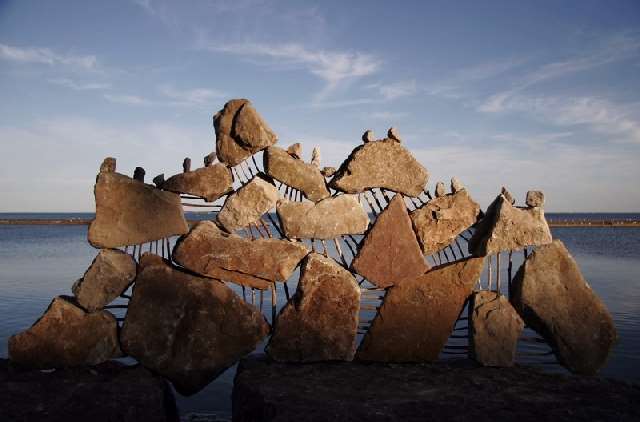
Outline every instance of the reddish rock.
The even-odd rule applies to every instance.
[[[528,191],[526,197],[526,202],[527,206],[532,207],[542,207],[544,204],[545,199],[544,197],[544,193],[541,191]]]
[[[231,170],[223,164],[218,163],[210,166],[200,168],[193,171],[188,170],[182,173],[174,175],[168,179],[161,185],[162,189],[178,193],[187,194],[197,196],[212,202],[233,190],[233,180]]]
[[[300,191],[310,200],[316,202],[322,199],[331,196],[326,186],[324,177],[317,166],[295,158],[286,151],[275,146],[273,146],[267,149],[263,157],[265,172],[270,176]]]
[[[103,160],[103,161],[100,167],[100,173],[106,173],[115,172],[116,170],[116,159],[112,157],[108,157]]]
[[[257,222],[263,214],[274,208],[278,199],[278,190],[273,184],[258,176],[256,176],[249,182],[232,194],[228,196],[221,210],[217,216],[217,220],[227,231],[232,232]]]

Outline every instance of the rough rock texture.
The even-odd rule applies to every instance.
[[[440,250],[450,244],[457,236],[475,223],[480,215],[480,207],[469,195],[465,188],[455,193],[432,199],[423,206],[412,212],[410,216],[424,254],[429,255]]]
[[[551,244],[539,247],[525,262],[518,271],[512,283],[512,302],[527,324],[540,333],[552,346],[560,362],[573,372],[584,374],[595,374],[604,364],[617,338],[617,334],[611,316],[605,306],[584,279],[577,264],[560,240],[555,240]]]
[[[270,176],[300,191],[310,200],[316,202],[331,195],[325,183],[325,179],[316,165],[306,163],[301,160],[294,158],[284,150],[277,147],[273,146],[268,148],[263,156],[265,172]]]
[[[464,189],[465,189],[463,184],[462,183],[457,177],[453,177],[451,180],[451,191],[452,193],[456,193]]]
[[[375,137],[374,132],[371,130],[366,130],[362,136],[362,141],[365,143],[373,142],[376,140]]]
[[[294,158],[299,159],[303,158],[302,157],[302,147],[301,143],[294,143],[287,148],[286,152]]]
[[[240,362],[235,380],[232,397],[234,422],[255,421],[385,421],[478,421],[482,422],[503,421],[535,422],[546,421],[635,421],[640,419],[640,388],[625,383],[589,377],[566,376],[545,373],[525,367],[501,368],[477,367],[467,360],[459,360],[418,365],[365,364],[336,362],[309,364],[276,363],[259,356],[252,356]]]
[[[391,139],[385,139],[380,141],[368,142],[355,148],[348,158],[340,167],[330,183],[331,188],[349,193],[359,193],[370,188],[382,188],[415,197],[422,193],[428,179],[428,172],[411,154],[410,152],[396,141]]]
[[[200,168],[193,171],[187,171],[173,176],[166,180],[162,185],[162,189],[179,193],[188,194],[200,197],[210,202],[212,202],[231,191],[233,182],[231,170],[223,164],[218,163],[210,166]]]
[[[87,310],[92,312],[100,309],[111,302],[124,292],[133,281],[136,275],[136,264],[133,258],[129,255],[119,250],[109,249],[103,249],[98,254],[82,278],[73,285],[72,291],[80,305]]]
[[[204,166],[207,167],[211,166],[216,161],[217,157],[216,152],[214,151],[204,156],[203,161]]]
[[[187,235],[179,239],[173,251],[173,259],[182,266],[201,275],[261,289],[269,288],[274,281],[286,281],[291,275],[299,263],[310,251],[302,244],[279,239],[261,239],[251,240],[227,233],[219,229],[212,221],[202,221],[195,225]]]
[[[498,366],[505,367],[513,365],[515,357],[518,339],[524,327],[524,323],[506,297],[492,291],[480,291],[473,294],[469,310],[469,329],[469,344],[470,356],[477,362],[485,366]]]
[[[276,321],[275,331],[267,347],[267,352],[271,358],[280,361],[304,362],[333,360],[351,360],[355,352],[355,343],[357,331],[360,299],[360,289],[354,277],[346,270],[332,259],[313,253],[306,257],[302,265],[300,281],[295,295],[282,310]]]
[[[26,371],[15,367],[9,361],[2,359],[0,363],[0,421],[41,421],[56,422],[79,421],[106,422],[118,421],[127,422],[153,421],[164,422],[178,422],[178,417],[175,399],[168,383],[161,378],[140,366],[126,366],[120,362],[111,361],[92,367],[60,369],[52,372],[33,370]]]
[[[401,282],[405,279],[420,276],[429,269],[422,254],[407,211],[402,195],[397,193],[387,207],[379,216],[360,244],[358,253],[351,265],[354,270],[378,287],[388,287]]]
[[[106,172],[104,173],[115,172],[116,170],[116,159],[112,157],[106,157],[103,161],[100,167],[100,173]]]
[[[515,204],[515,200],[510,192],[503,186],[501,189],[501,193],[511,205]]]
[[[277,142],[277,137],[259,115],[247,99],[235,99],[226,103],[223,109],[214,116],[214,126],[216,134],[216,153],[220,161],[230,166],[235,166],[257,152]]]
[[[398,142],[401,142],[401,138],[400,138],[398,130],[394,127],[392,127],[388,129],[387,136],[388,138]]]
[[[152,181],[157,188],[161,188],[162,184],[165,182],[165,178],[164,173],[163,173],[156,176],[152,179]]]
[[[379,310],[357,353],[357,359],[368,361],[393,362],[431,362],[437,359],[451,332],[454,324],[480,275],[483,265],[483,258],[467,258],[456,262],[435,267],[423,275],[412,279],[406,279],[401,283],[389,289]]]
[[[87,313],[72,302],[72,298],[59,296],[54,299],[40,319],[30,328],[11,337],[8,342],[8,350],[10,359],[14,362],[25,366],[37,368],[49,368],[88,365],[94,365],[120,355],[118,340],[116,319],[110,312],[104,311],[93,313]]]
[[[232,194],[228,196],[221,210],[217,216],[217,220],[227,231],[232,232],[238,229],[245,227],[258,221],[264,213],[275,207],[278,197],[278,190],[273,184],[258,176],[256,176],[248,183]]]
[[[121,333],[122,349],[146,367],[164,376],[171,381],[178,392],[187,395],[197,392],[244,355],[252,351],[269,332],[269,326],[257,309],[247,304],[223,283],[191,275],[171,267],[160,256],[145,254],[141,259],[139,272]]]
[[[319,147],[314,147],[312,151],[311,161],[310,163],[318,168],[320,168],[321,159],[321,155]]]
[[[140,167],[136,167],[134,171],[133,178],[133,179],[138,181],[144,183],[145,176],[146,172],[145,172],[144,168]]]
[[[183,171],[184,173],[192,171],[191,170],[191,159],[188,157],[186,157],[183,161]]]
[[[355,195],[340,195],[322,200],[314,204],[307,202],[294,202],[282,199],[278,201],[276,210],[285,234],[289,238],[302,238],[331,239],[344,234],[361,234],[365,232],[369,223],[369,218]]]
[[[321,174],[326,178],[332,177],[336,172],[337,171],[335,167],[323,167],[321,171]]]
[[[436,183],[435,192],[435,196],[438,197],[442,197],[446,195],[446,190],[444,182],[440,182],[442,181]]]
[[[544,204],[545,199],[544,197],[544,193],[541,191],[528,191],[526,197],[526,202],[527,206],[532,207],[542,207]]]
[[[113,248],[129,245],[139,244],[186,233],[189,229],[184,215],[179,196],[173,193],[160,190],[117,173],[102,173],[98,175],[95,187],[96,217],[89,227],[88,236],[89,243],[94,247],[103,248]]]

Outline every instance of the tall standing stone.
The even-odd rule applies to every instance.
[[[278,199],[278,189],[271,183],[259,176],[256,176],[249,182],[232,194],[228,196],[221,210],[217,215],[217,219],[224,228],[230,232],[243,228],[258,221],[263,214],[274,208]]]
[[[310,200],[316,202],[322,199],[329,197],[330,193],[326,186],[325,180],[319,168],[315,165],[307,163],[299,159],[295,158],[288,152],[275,146],[272,146],[268,148],[263,156],[265,172],[270,176],[300,191]]]
[[[197,196],[211,202],[232,191],[233,187],[233,180],[231,170],[223,164],[219,163],[205,167],[199,168],[193,171],[188,170],[182,173],[174,175],[161,184],[162,189],[178,193],[188,194]]]

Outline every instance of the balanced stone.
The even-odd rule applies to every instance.
[[[326,178],[332,177],[336,172],[336,168],[334,167],[323,167],[321,171],[321,174]]]
[[[317,167],[318,168],[320,168],[321,156],[319,147],[315,147],[312,151],[311,164]]]
[[[136,167],[134,171],[133,178],[134,180],[145,183],[144,182],[144,180],[146,172],[145,172],[144,168],[140,167]]]
[[[524,327],[524,323],[507,298],[493,291],[480,291],[473,294],[469,310],[469,349],[471,358],[485,366],[509,367],[513,365],[515,357],[518,339]]]
[[[302,157],[302,147],[301,143],[294,143],[287,148],[286,152],[294,158],[299,159],[303,158]]]
[[[268,148],[263,156],[265,172],[270,176],[300,191],[310,200],[316,202],[331,195],[326,185],[325,180],[318,167],[312,164],[306,163],[301,160],[294,158],[286,151],[277,147],[273,146]]]
[[[528,191],[526,197],[526,202],[527,206],[532,207],[542,207],[544,204],[544,193],[541,191]]]
[[[113,248],[144,243],[176,235],[180,235],[188,232],[188,226],[185,219],[179,196],[173,193],[160,190],[118,173],[99,173],[95,187],[96,217],[89,227],[88,236],[89,243],[95,247],[102,248]]]
[[[106,173],[115,172],[116,170],[116,159],[112,157],[108,157],[103,160],[103,161],[100,167],[100,173]]]
[[[518,271],[512,282],[512,302],[527,324],[543,336],[552,346],[560,362],[571,371],[582,374],[594,374],[604,365],[617,338],[617,333],[610,314],[605,306],[585,280],[575,260],[569,253],[561,241],[555,240],[550,244],[539,247],[532,253]]]
[[[284,281],[288,280],[299,263],[309,252],[303,244],[279,239],[260,239],[252,240],[222,231],[211,221],[202,221],[195,225],[187,235],[180,238],[173,251],[173,259],[182,266],[192,271],[205,276],[261,289],[266,289],[272,286],[274,281]]]
[[[411,219],[424,254],[429,255],[442,249],[451,243],[457,236],[476,222],[480,214],[480,207],[469,195],[465,188],[455,193],[432,199],[425,205],[411,213]]]
[[[180,394],[189,395],[200,390],[244,355],[250,353],[269,332],[269,326],[258,310],[245,302],[228,287],[220,282],[195,276],[173,268],[158,255],[145,254],[140,261],[140,268],[121,334],[122,349],[146,367],[168,378]]]
[[[206,199],[209,203],[232,191],[233,180],[231,170],[221,162],[213,165],[174,175],[163,183],[162,188],[173,192],[194,195]]]
[[[274,333],[267,347],[267,354],[276,361],[302,362],[336,360],[351,360],[355,352],[355,344],[357,332],[360,297],[360,289],[354,277],[346,270],[332,259],[312,252],[305,259],[301,267],[301,275],[296,293],[283,309],[277,319]]]
[[[111,302],[126,290],[133,281],[136,275],[136,264],[133,258],[129,255],[119,250],[111,249],[102,249],[98,254],[82,278],[73,285],[72,291],[80,305],[85,309],[91,312],[99,310],[103,307]]]
[[[165,178],[164,173],[163,173],[156,176],[152,179],[152,181],[157,188],[161,188],[163,183],[165,182]]]
[[[453,327],[483,268],[483,258],[468,258],[434,268],[422,275],[411,279],[406,279],[401,283],[390,288],[381,307],[363,341],[355,358],[366,361],[397,362],[431,362],[436,360],[452,331]]]
[[[375,137],[374,132],[371,130],[366,130],[363,135],[362,138],[363,142],[366,143],[373,142],[376,140]]]
[[[451,180],[451,191],[452,193],[456,193],[464,189],[464,186],[458,178],[454,176]]]
[[[210,166],[214,163],[217,158],[216,152],[215,151],[206,155],[203,160],[205,168]]]
[[[217,216],[217,220],[227,231],[231,232],[257,222],[263,214],[274,208],[278,199],[278,190],[274,185],[260,176],[256,176],[249,182],[232,194],[228,196],[221,210]]]
[[[510,192],[503,186],[501,189],[501,193],[507,200],[511,205],[515,204],[515,200]]]
[[[389,128],[387,135],[388,138],[398,142],[401,142],[401,139],[399,135],[398,130],[394,127],[390,127],[392,128]]]
[[[378,141],[365,143],[355,148],[348,158],[340,167],[329,185],[334,189],[348,193],[360,193],[369,188],[382,188],[414,197],[418,196],[423,190],[428,180],[428,172],[411,154],[408,150],[399,143],[391,139],[386,139]]]
[[[332,239],[344,234],[361,234],[365,232],[369,223],[369,219],[364,209],[355,195],[340,195],[333,197],[327,198],[315,203],[290,201],[283,199],[278,201],[276,210],[286,237],[291,239],[298,238]]]
[[[8,345],[9,357],[13,362],[30,367],[43,368],[54,368],[97,364],[112,358],[120,356],[116,319],[110,312],[106,311],[91,313],[86,312],[74,303],[72,298],[60,296],[54,299],[40,319],[32,327],[9,338]]]
[[[438,197],[442,197],[446,195],[446,190],[445,185],[444,183],[440,181],[441,182],[437,182],[435,189],[435,196]]]
[[[354,270],[376,286],[384,288],[397,284],[408,278],[415,278],[426,272],[429,268],[422,254],[407,211],[406,205],[401,194],[396,194],[387,207],[379,216],[360,244],[358,253],[351,265]]]

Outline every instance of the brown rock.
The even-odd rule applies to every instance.
[[[145,174],[146,174],[145,170],[141,167],[136,167],[134,171],[133,178],[135,180],[144,183]]]
[[[582,374],[594,374],[604,365],[617,338],[615,326],[607,309],[582,276],[578,266],[561,241],[555,240],[551,244],[538,247],[528,258],[518,271],[512,283],[512,302],[526,323],[542,335],[552,346],[560,362],[570,370]]]
[[[191,171],[191,159],[188,157],[186,157],[183,161],[183,172],[186,173]]]
[[[121,334],[122,348],[143,365],[168,378],[180,394],[189,395],[197,392],[244,355],[250,353],[269,332],[269,326],[257,309],[247,304],[229,288],[220,282],[191,275],[173,268],[158,256],[145,254],[141,260],[140,267]]]
[[[473,294],[470,306],[469,320],[470,324],[469,349],[471,358],[485,366],[509,367],[513,365],[515,357],[518,339],[524,327],[524,323],[506,297],[492,291],[480,291]]]
[[[262,289],[269,288],[274,281],[286,281],[290,277],[300,261],[308,254],[308,250],[303,244],[277,239],[261,239],[251,240],[227,233],[219,229],[212,221],[202,221],[195,225],[187,235],[180,238],[173,251],[173,259],[182,266],[201,275]]]
[[[545,202],[544,193],[541,191],[528,191],[526,197],[526,202],[527,206],[532,207],[540,207],[544,206],[544,200]]]
[[[174,175],[164,182],[162,186],[163,189],[178,193],[188,194],[200,197],[210,202],[214,201],[232,190],[233,179],[231,174],[231,170],[222,163],[218,163],[213,165]]]
[[[480,214],[480,207],[469,195],[467,191],[463,189],[453,194],[443,196],[430,200],[423,206],[410,214],[412,222],[424,254],[429,255],[442,249],[451,243],[457,236],[476,222]]]
[[[303,261],[300,280],[296,293],[279,314],[273,335],[267,347],[267,352],[272,359],[279,361],[305,362],[335,360],[351,360],[355,352],[355,347],[360,299],[360,289],[354,277],[331,258],[327,258],[319,254],[311,253]]]
[[[428,180],[428,172],[410,153],[407,149],[397,142],[391,139],[386,139],[379,141],[366,143],[355,148],[349,157],[340,167],[329,185],[334,189],[349,193],[359,193],[370,188],[382,188],[415,197],[421,193]]]
[[[299,159],[303,158],[302,157],[302,145],[299,143],[294,143],[287,148],[286,152],[294,158]]]
[[[161,188],[165,180],[164,174],[162,173],[153,178],[152,180],[154,184],[157,188]]]
[[[355,195],[339,195],[324,199],[314,204],[307,202],[295,202],[284,199],[278,201],[276,210],[286,237],[291,239],[298,238],[332,239],[344,234],[361,234],[365,232],[369,223],[369,218]]]
[[[100,167],[100,173],[111,173],[116,171],[116,159],[112,157],[108,157],[103,160],[103,161]]]
[[[264,213],[275,207],[278,197],[278,189],[271,183],[259,176],[256,176],[249,182],[232,194],[228,196],[221,210],[216,218],[227,231],[232,232],[238,229],[245,227],[258,221]]]
[[[184,215],[179,196],[173,193],[162,191],[118,173],[102,173],[98,175],[94,191],[96,202],[96,217],[89,227],[88,236],[89,243],[94,247],[103,248],[114,248],[122,246],[139,244],[186,233],[189,229]]]
[[[120,355],[117,330],[117,322],[113,315],[107,311],[92,313],[87,313],[72,302],[72,298],[60,296],[53,300],[41,318],[30,328],[11,337],[8,342],[9,357],[13,362],[30,367],[45,368],[90,365],[94,365]]]
[[[401,194],[396,194],[387,207],[377,218],[374,225],[368,232],[361,243],[358,253],[351,265],[355,271],[377,286],[385,288],[401,282],[405,279],[418,277],[429,269],[422,254],[403,199]]]
[[[362,137],[362,141],[365,143],[373,142],[376,141],[374,133],[372,130],[366,130],[363,135]]]
[[[456,193],[464,189],[465,189],[464,186],[458,178],[454,176],[451,180],[451,191],[452,193]]]
[[[446,195],[446,191],[445,184],[442,182],[437,182],[435,189],[435,195],[437,198],[442,197]]]
[[[79,304],[85,309],[91,312],[99,310],[106,305],[110,303],[126,290],[133,281],[136,275],[136,264],[133,258],[129,255],[118,250],[110,249],[102,249],[98,254],[82,278],[73,285],[72,290]]]
[[[321,158],[320,150],[319,147],[315,147],[312,151],[311,164],[317,167],[318,168],[320,168]]]
[[[501,193],[511,205],[515,204],[515,200],[510,192],[503,186],[501,189]]]
[[[455,322],[480,275],[483,264],[483,258],[467,258],[455,262],[436,267],[421,276],[411,279],[406,279],[401,283],[390,288],[379,311],[366,335],[356,355],[357,359],[368,361],[397,362],[431,362],[437,359],[440,352],[452,331]]]
[[[207,167],[211,166],[216,161],[217,157],[216,152],[212,152],[210,153],[204,157],[203,162],[204,160],[204,166]]]
[[[278,140],[276,135],[258,113],[248,100],[239,110],[233,122],[232,135],[235,139],[241,143],[243,147],[247,148],[253,153],[257,152],[274,144]]]
[[[336,168],[334,167],[325,167],[321,170],[321,174],[326,178],[332,177],[336,172]]]
[[[401,139],[399,135],[398,131],[395,127],[391,127],[388,131],[387,136],[388,138],[398,142],[401,142]]]
[[[273,146],[268,148],[263,156],[265,172],[270,176],[300,191],[310,200],[315,202],[331,196],[325,184],[325,180],[317,166],[302,161],[294,158],[284,150],[277,147]]]

